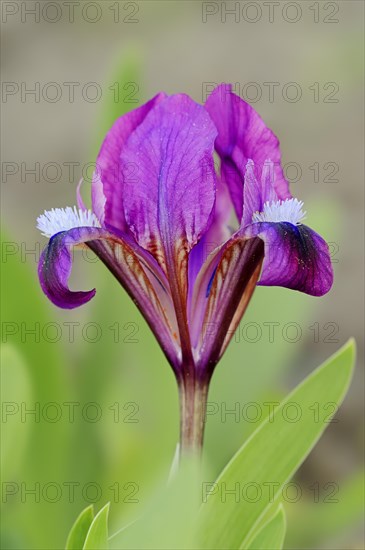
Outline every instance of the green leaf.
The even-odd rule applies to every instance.
[[[247,542],[253,535],[254,530],[274,501],[280,496],[283,485],[291,478],[316,443],[328,424],[329,414],[326,405],[341,403],[349,385],[354,363],[354,342],[351,340],[299,385],[274,411],[258,428],[230,461],[215,483],[210,485],[210,493],[202,507],[198,530],[203,548],[215,549],[219,548],[234,549]],[[236,499],[226,492],[236,490]],[[313,411],[315,403],[320,405]]]
[[[106,550],[109,548],[108,543],[108,520],[109,508],[110,504],[108,503],[100,510],[93,520],[90,527],[88,532],[86,538],[83,548],[83,550]]]
[[[82,550],[84,546],[85,540],[88,533],[90,527],[94,518],[93,506],[91,505],[83,510],[76,520],[70,531],[66,544],[66,550]]]
[[[278,498],[266,511],[261,517],[259,522],[256,524],[255,528],[251,534],[251,540],[260,532],[263,527],[271,521],[278,512],[280,508],[282,505],[282,501]]]
[[[267,522],[254,537],[250,543],[247,545],[240,546],[241,550],[281,550],[283,547],[286,529],[286,521],[285,512],[281,503],[279,509],[272,519]]]

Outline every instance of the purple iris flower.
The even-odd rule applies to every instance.
[[[78,207],[47,211],[38,218],[38,227],[50,240],[40,259],[39,276],[43,291],[54,304],[63,308],[75,308],[89,301],[96,290],[74,292],[67,287],[72,261],[71,248],[84,244],[94,251],[127,291],[147,321],[173,369],[179,385],[181,400],[181,441],[184,448],[200,447],[203,435],[204,411],[209,382],[215,366],[223,354],[248,304],[257,284],[282,286],[319,297],[331,289],[333,277],[328,245],[318,234],[302,223],[304,216],[303,203],[292,197],[281,167],[279,141],[253,108],[233,93],[229,85],[222,84],[214,90],[203,107],[184,94],[168,96],[162,92],[145,104],[118,119],[106,136],[97,159],[92,185],[92,210],[87,210],[78,191],[77,195]],[[215,150],[220,160],[220,173],[216,173],[213,156]]]

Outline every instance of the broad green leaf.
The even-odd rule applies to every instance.
[[[241,550],[281,550],[283,547],[286,529],[286,521],[284,508],[281,503],[277,512],[272,519],[267,522],[259,531],[248,545],[241,546]]]
[[[351,340],[307,378],[277,407],[272,415],[264,421],[241,448],[228,464],[214,484],[207,485],[211,490],[202,508],[198,531],[203,548],[215,549],[219,548],[234,549],[247,542],[252,536],[253,531],[275,499],[279,498],[283,486],[293,475],[315,444],[328,424],[329,416],[328,403],[339,405],[342,401],[350,382],[354,361],[354,342]],[[227,492],[235,490],[235,498]]]
[[[94,518],[93,506],[91,505],[83,510],[78,517],[72,527],[67,540],[66,545],[66,550],[82,550],[84,546],[85,540],[90,527]]]
[[[108,550],[108,520],[109,508],[110,504],[108,503],[100,510],[93,520],[87,534],[83,548],[83,550]]]
[[[251,534],[251,539],[249,540],[253,540],[256,535],[260,532],[263,527],[271,521],[278,512],[280,508],[282,505],[282,501],[278,499],[272,503],[261,517],[259,521],[256,525]]]

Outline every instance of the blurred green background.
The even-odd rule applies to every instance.
[[[36,274],[37,258],[46,241],[35,229],[35,218],[46,209],[75,204],[75,189],[87,163],[94,161],[105,132],[116,117],[140,104],[162,89],[169,93],[185,92],[201,103],[206,83],[233,82],[243,97],[251,102],[279,137],[293,195],[305,201],[308,223],[331,243],[336,281],[330,293],[320,300],[283,289],[258,288],[237,333],[214,375],[209,398],[205,456],[216,475],[269,409],[263,403],[276,401],[353,334],[358,343],[358,363],[354,382],[341,409],[295,479],[303,494],[297,503],[284,503],[289,517],[287,548],[363,548],[361,523],[363,432],[363,109],[363,2],[303,2],[280,2],[273,13],[261,2],[240,2],[236,15],[223,14],[236,3],[179,2],[75,2],[73,23],[67,3],[60,1],[37,16],[27,12],[35,2],[2,2],[2,68],[3,93],[2,112],[2,364],[2,549],[61,549],[76,515],[92,501],[97,509],[111,500],[111,532],[138,515],[156,479],[167,477],[178,438],[178,405],[176,384],[169,366],[136,308],[105,268],[91,254],[76,253],[71,286],[82,289],[97,288],[95,300],[78,310],[61,312],[49,303],[40,290]],[[302,96],[293,102],[297,90]],[[24,93],[35,88],[35,95]]]

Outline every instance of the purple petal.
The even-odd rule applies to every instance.
[[[259,276],[264,254],[264,247],[259,238],[247,239],[234,235],[204,266],[197,279],[194,291],[193,309],[191,317],[192,330],[195,335],[195,344],[199,354],[197,361],[200,372],[211,374],[215,365],[223,354],[252,296]]]
[[[222,162],[222,175],[228,184],[238,219],[241,220],[243,209],[243,198],[244,172],[248,159],[252,159],[261,172],[266,159],[270,159],[274,163],[275,175],[275,190],[279,199],[283,200],[291,197],[289,190],[288,183],[285,178],[280,164],[281,157],[278,139],[267,126],[255,110],[247,103],[233,93],[231,85],[221,84],[210,95],[205,106],[218,130],[218,137],[215,145]]]
[[[263,167],[260,181],[256,178],[254,161],[249,160],[246,166],[244,181],[244,198],[242,222],[242,226],[246,226],[252,222],[252,217],[255,212],[262,212],[264,207],[265,202],[279,201],[275,189],[275,173],[274,164],[270,161],[266,160]]]
[[[160,268],[149,254],[139,248],[127,237],[98,228],[84,227],[79,227],[57,234],[51,238],[48,245],[42,254],[39,265],[39,277],[42,288],[46,295],[55,305],[67,309],[72,309],[88,302],[95,294],[95,290],[80,292],[71,291],[68,287],[68,282],[72,266],[72,248],[77,245],[85,244],[94,251],[127,291],[147,321],[171,364],[176,369],[179,362],[179,344],[176,321],[166,279]]]
[[[186,307],[187,295],[187,286],[188,253],[202,236],[211,221],[211,215],[215,200],[215,173],[213,159],[213,152],[216,129],[205,109],[185,95],[174,95],[161,102],[148,114],[143,122],[130,137],[121,155],[122,163],[137,167],[137,181],[124,181],[124,205],[127,224],[140,245],[151,252],[167,274],[177,316],[184,359],[188,364],[192,362]]]
[[[322,237],[305,225],[296,225],[286,222],[275,223],[271,222],[264,222],[250,224],[243,230],[242,234],[248,237],[258,236],[265,242],[265,259],[259,284],[267,286],[280,286],[301,291],[314,296],[322,296],[330,290],[333,282],[333,273],[330,255],[327,244]]]
[[[197,242],[206,229],[215,199],[215,176],[213,160],[213,150],[216,130],[205,109],[184,94],[169,97],[155,107],[130,137],[121,155],[122,163],[135,165],[137,181],[125,180],[124,185],[124,204],[127,223],[141,246],[154,252],[157,247],[166,251],[174,247],[174,243],[182,243],[188,250]]]
[[[96,290],[71,292],[67,285],[71,272],[72,261],[71,248],[80,242],[84,242],[82,235],[86,232],[83,227],[77,229],[59,233],[51,238],[48,245],[43,252],[40,258],[38,269],[40,283],[43,291],[53,304],[64,309],[72,309],[80,306],[86,303],[94,297]],[[99,229],[87,228],[87,234],[88,236],[95,231],[99,233]]]
[[[194,246],[189,255],[189,289],[192,290],[196,278],[205,261],[213,252],[230,238],[232,231],[229,224],[233,211],[233,207],[227,187],[223,181],[217,181],[216,200],[212,214],[212,219],[211,224],[198,243]]]
[[[123,231],[126,229],[123,204],[123,179],[128,178],[133,179],[134,170],[133,166],[121,166],[120,156],[123,148],[127,140],[132,133],[143,121],[151,109],[166,97],[162,92],[145,104],[119,118],[108,132],[101,147],[96,164],[96,169],[93,177],[92,188],[92,199],[94,212],[98,217],[102,224],[104,221],[104,211],[105,213],[105,222]]]

